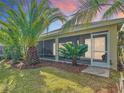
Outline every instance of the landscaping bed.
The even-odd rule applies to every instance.
[[[40,63],[34,65],[24,64],[27,62],[21,62],[18,64],[13,64],[12,66],[16,68],[23,69],[37,68],[42,67],[53,67],[64,70],[70,72],[76,73],[80,73],[83,69],[87,68],[87,65],[77,64],[79,65],[73,66],[72,64],[63,62],[58,62],[46,60],[40,60]]]

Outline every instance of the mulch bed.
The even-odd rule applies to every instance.
[[[79,73],[84,69],[88,67],[87,65],[79,65],[79,64],[76,66],[74,66],[71,64],[63,62],[58,62],[46,60],[41,60],[41,62],[35,65],[24,64],[27,62],[20,62],[19,64],[15,64],[11,65],[15,68],[24,69],[29,69],[43,67],[53,67],[64,70],[69,72],[78,73]],[[10,63],[9,61],[8,63]]]

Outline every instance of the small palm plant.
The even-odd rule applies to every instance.
[[[84,44],[79,44],[75,45],[71,43],[66,43],[68,44],[63,45],[63,48],[59,48],[59,51],[62,57],[70,59],[72,59],[72,65],[76,66],[77,64],[77,59],[80,58],[80,57],[85,55],[85,54],[88,50],[88,45]]]

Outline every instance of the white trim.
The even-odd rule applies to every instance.
[[[91,66],[93,62],[93,35],[91,33]]]
[[[58,54],[59,50],[58,52],[59,48],[59,39],[57,37],[55,40],[55,60],[58,61],[59,59],[59,52]]]
[[[108,53],[107,52],[108,56],[107,54],[108,60],[107,59],[109,66],[110,69],[110,32],[107,32],[107,41]]]

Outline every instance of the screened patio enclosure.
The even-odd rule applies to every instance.
[[[104,20],[102,21],[94,22],[89,25],[82,24],[76,25],[73,27],[73,31],[72,29],[70,29],[67,31],[63,31],[63,29],[59,29],[51,32],[46,33],[41,35],[41,41],[39,41],[38,50],[39,48],[39,55],[42,59],[53,60],[57,62],[70,62],[71,64],[71,59],[63,58],[60,54],[58,50],[61,47],[63,47],[63,44],[70,42],[71,43],[75,44],[75,45],[79,43],[82,44],[87,44],[88,46],[88,50],[85,54],[85,55],[78,58],[78,64],[88,64],[92,66],[96,66],[100,67],[111,68],[117,70],[118,59],[117,54],[118,50],[117,45],[118,47],[118,31],[121,29],[124,22],[124,18],[120,18],[118,19]]]
[[[51,59],[55,60],[55,41],[53,38],[52,40],[48,40],[39,42],[38,48],[39,56],[42,58]]]
[[[41,58],[45,58],[46,59],[59,61],[70,62],[73,60],[71,59],[69,59],[62,57],[58,50],[59,48],[63,47],[64,44],[69,43],[73,43],[74,45],[81,44],[87,44],[88,46],[88,50],[85,54],[85,55],[80,57],[80,58],[77,59],[77,62],[80,64],[89,64],[87,65],[94,64],[103,65],[107,65],[108,61],[108,51],[107,53],[108,49],[107,38],[107,34],[108,32],[106,31],[104,32],[99,32],[87,34],[72,36],[65,37],[53,39],[48,40],[40,41],[39,46],[39,55]]]

